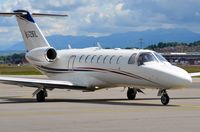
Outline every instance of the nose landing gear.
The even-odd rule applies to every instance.
[[[159,90],[158,95],[159,96],[161,96],[161,102],[163,105],[167,105],[168,104],[170,99],[166,91],[167,90]]]
[[[161,97],[161,102],[163,105],[167,105],[168,104],[170,99],[168,95],[169,94],[163,94]]]

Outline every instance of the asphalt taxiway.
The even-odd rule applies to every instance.
[[[195,132],[200,132],[200,79],[195,79],[190,88],[185,89],[168,91],[168,93],[171,98],[170,102],[168,106],[163,106],[160,101],[160,97],[157,97],[157,90],[144,90],[145,94],[138,94],[136,100],[130,101],[126,99],[126,92],[121,88],[102,90],[94,92],[66,91],[68,90],[56,90],[48,92],[49,96],[45,103],[37,103],[34,97],[31,97],[32,93],[35,89],[33,88],[12,86],[3,84],[0,84],[0,132],[74,132],[123,132],[121,131],[128,132],[133,131],[137,132],[141,131],[146,132],[158,132],[156,131],[168,132],[177,131],[186,132],[190,131]]]

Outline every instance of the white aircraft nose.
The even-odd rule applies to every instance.
[[[192,79],[190,75],[185,70],[175,66],[171,65],[164,65],[160,66],[155,66],[147,67],[152,70],[154,71],[151,73],[155,73],[151,76],[154,76],[156,81],[160,83],[161,86],[162,84],[162,87],[169,88],[169,89],[178,88],[186,88],[190,86],[192,82]]]
[[[183,74],[179,76],[177,76],[178,80],[177,78],[178,82],[178,84],[182,84],[181,85],[186,87],[190,85],[192,83],[192,79],[190,75],[187,73],[188,74]]]
[[[190,75],[184,70],[180,68],[173,66],[173,70],[171,71],[173,71],[171,75],[172,75],[171,78],[172,79],[169,79],[172,85],[172,87],[177,88],[184,88],[190,86],[192,82],[192,79]]]

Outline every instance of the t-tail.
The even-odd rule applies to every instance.
[[[32,14],[25,10],[16,10],[11,13],[0,13],[1,16],[10,16],[15,15],[18,23],[18,25],[20,29],[23,39],[25,43],[26,49],[29,51],[35,48],[44,47],[50,47],[49,43],[48,42],[41,31],[37,24],[35,22],[32,16],[40,17],[41,16],[66,16],[68,15],[51,14],[36,13],[32,13]]]
[[[49,43],[48,42],[41,31],[37,24],[35,22],[31,15],[28,11],[20,10],[16,10],[13,12],[18,13],[20,14],[18,15],[16,15],[16,17],[21,33],[27,49],[28,51],[34,49],[34,48],[43,47],[50,47]]]
[[[24,10],[16,10],[10,13],[0,13],[0,16],[16,16],[17,21],[24,41],[25,43],[26,48],[28,52],[27,51],[26,57],[29,62],[34,65],[46,65],[55,61],[57,57],[57,53],[55,49],[51,47],[46,39],[38,26],[35,22],[32,16],[39,17],[46,16],[50,17],[54,16],[59,17],[67,16],[68,15],[53,14],[35,13],[29,13],[28,11]]]

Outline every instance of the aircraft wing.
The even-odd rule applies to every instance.
[[[200,76],[200,72],[195,72],[197,73],[189,73],[191,77],[198,76]]]
[[[0,77],[0,83],[8,84],[13,85],[23,86],[39,88],[54,89],[54,88],[65,89],[81,90],[85,90],[86,88],[87,87],[80,86],[76,86],[72,83],[68,81],[51,80],[49,79],[37,79],[25,78],[9,77]]]

